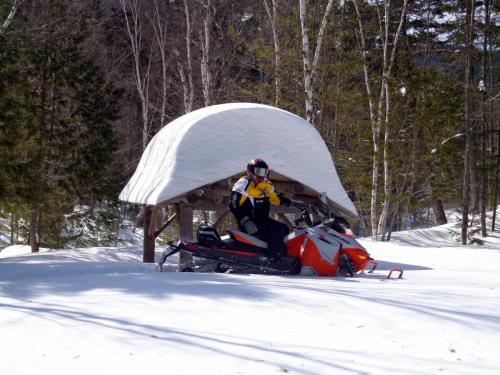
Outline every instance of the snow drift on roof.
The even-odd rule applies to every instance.
[[[156,205],[208,184],[219,181],[245,171],[248,160],[257,157],[266,160],[271,170],[298,182],[319,193],[325,193],[332,202],[347,211],[352,215],[357,216],[356,211],[340,182],[330,154],[323,140],[315,128],[303,119],[289,112],[270,106],[248,103],[231,103],[206,107],[192,112],[178,118],[160,130],[145,149],[135,173],[119,195],[121,200],[141,204]]]

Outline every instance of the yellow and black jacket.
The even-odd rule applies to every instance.
[[[282,195],[277,193],[274,189],[274,187],[270,181],[266,179],[257,184],[253,181],[247,175],[239,179],[233,187],[230,197],[230,209],[233,214],[239,223],[245,216],[254,221],[257,226],[264,224],[268,218],[270,210],[270,204],[277,205],[290,205],[290,200]]]

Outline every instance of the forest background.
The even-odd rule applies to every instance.
[[[319,131],[328,146],[344,186],[361,216],[361,233],[389,241],[392,231],[447,222],[443,209],[458,208],[462,214],[462,240],[464,244],[477,237],[472,225],[475,221],[482,237],[495,228],[500,176],[499,7],[494,1],[408,0],[238,0],[2,0],[0,6],[0,218],[11,243],[30,243],[33,252],[41,246],[52,248],[105,245],[115,241],[124,217],[141,217],[139,208],[118,202],[117,195],[132,174],[147,143],[159,129],[184,113],[209,105],[230,102],[253,102],[274,105],[304,117]],[[492,227],[486,228],[485,210],[494,210]]]

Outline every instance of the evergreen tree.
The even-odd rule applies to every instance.
[[[114,146],[112,123],[117,118],[119,93],[106,83],[100,70],[86,55],[82,47],[85,37],[81,23],[85,22],[78,10],[68,9],[62,2],[54,1],[47,7],[40,8],[36,20],[25,17],[22,32],[14,34],[10,42],[17,47],[18,58],[2,66],[17,72],[17,86],[10,85],[4,92],[16,92],[22,113],[11,114],[2,136],[2,143],[14,142],[16,147],[12,161],[18,169],[22,169],[17,176],[7,176],[10,185],[15,187],[2,197],[3,201],[18,201],[24,213],[29,212],[30,243],[33,251],[37,251],[40,243],[52,247],[62,247],[65,223],[65,215],[71,213],[76,204],[83,204],[110,196],[108,183],[103,178],[105,169],[113,155]]]

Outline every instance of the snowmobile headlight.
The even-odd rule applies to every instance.
[[[364,255],[358,255],[358,258],[362,260],[366,260],[368,258]]]

